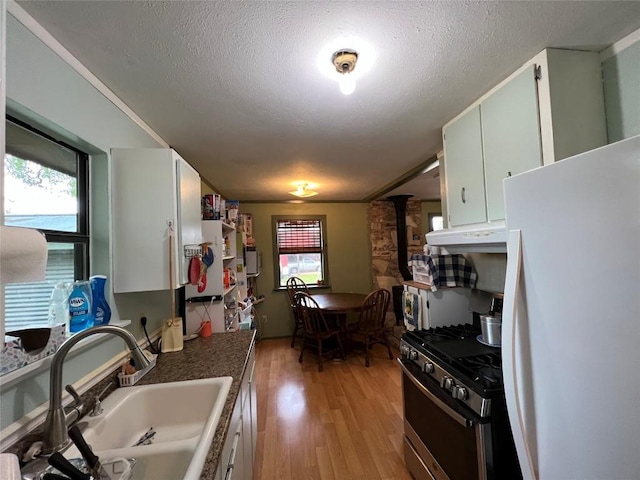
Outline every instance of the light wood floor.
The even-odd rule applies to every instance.
[[[256,350],[258,417],[258,433],[254,479],[259,480],[301,480],[305,479],[342,480],[411,479],[404,464],[402,449],[403,426],[402,421],[401,372],[396,360],[390,360],[384,347],[380,345],[374,346],[371,367],[365,368],[363,354],[351,353],[344,362],[326,361],[323,372],[318,372],[316,356],[306,350],[303,364],[298,363],[299,349],[291,349],[289,339],[259,341]]]

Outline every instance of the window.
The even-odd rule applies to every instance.
[[[48,244],[48,261],[45,281],[5,286],[5,331],[9,332],[23,328],[47,326],[49,301],[54,286],[58,283],[88,278],[89,264],[88,185],[88,155],[45,134],[20,121],[10,118],[6,121],[6,152],[4,162],[4,221],[6,225],[36,228],[45,234]]]
[[[276,288],[286,288],[286,281],[293,276],[299,277],[309,286],[327,285],[328,281],[325,244],[326,232],[326,216],[313,217],[309,216],[289,217],[282,217],[272,216],[274,231],[274,243],[275,248],[274,257],[277,263],[274,269],[276,277]]]
[[[444,228],[443,219],[442,215],[439,213],[430,213],[429,216],[429,231],[434,231],[441,230]]]

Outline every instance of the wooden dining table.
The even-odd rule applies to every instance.
[[[325,314],[342,315],[349,313],[356,313],[360,311],[364,300],[366,298],[366,294],[354,293],[345,293],[338,292],[334,293],[327,293],[313,294],[312,297],[317,303],[319,307]]]
[[[331,293],[313,294],[312,297],[316,302],[326,317],[335,319],[337,325],[340,329],[343,341],[348,341],[348,333],[347,314],[352,313],[358,313],[362,308],[362,304],[367,295],[358,293],[337,292]]]

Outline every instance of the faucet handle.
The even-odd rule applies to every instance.
[[[64,413],[65,425],[73,425],[83,415],[84,407],[84,403],[75,389],[70,385],[66,385],[65,390],[74,398],[74,402],[63,410]]]
[[[82,401],[79,395],[72,385],[69,384],[65,386],[65,390],[73,397],[74,401],[74,406],[79,406],[82,402]]]

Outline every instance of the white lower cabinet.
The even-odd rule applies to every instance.
[[[226,440],[223,447],[218,470],[216,476],[216,480],[252,480],[255,455],[255,448],[257,436],[257,416],[256,391],[254,379],[255,367],[255,342],[251,348],[246,368],[243,377],[240,390],[233,412]]]
[[[257,440],[257,398],[256,379],[255,358],[252,362],[252,369],[251,373],[249,394],[250,398],[251,422],[251,438],[252,466],[255,466],[255,459]],[[252,355],[252,359],[256,356]]]
[[[242,469],[244,465],[243,451],[242,410],[241,399],[239,397],[234,408],[227,436],[220,459],[220,463],[217,474],[217,480],[244,480]]]

